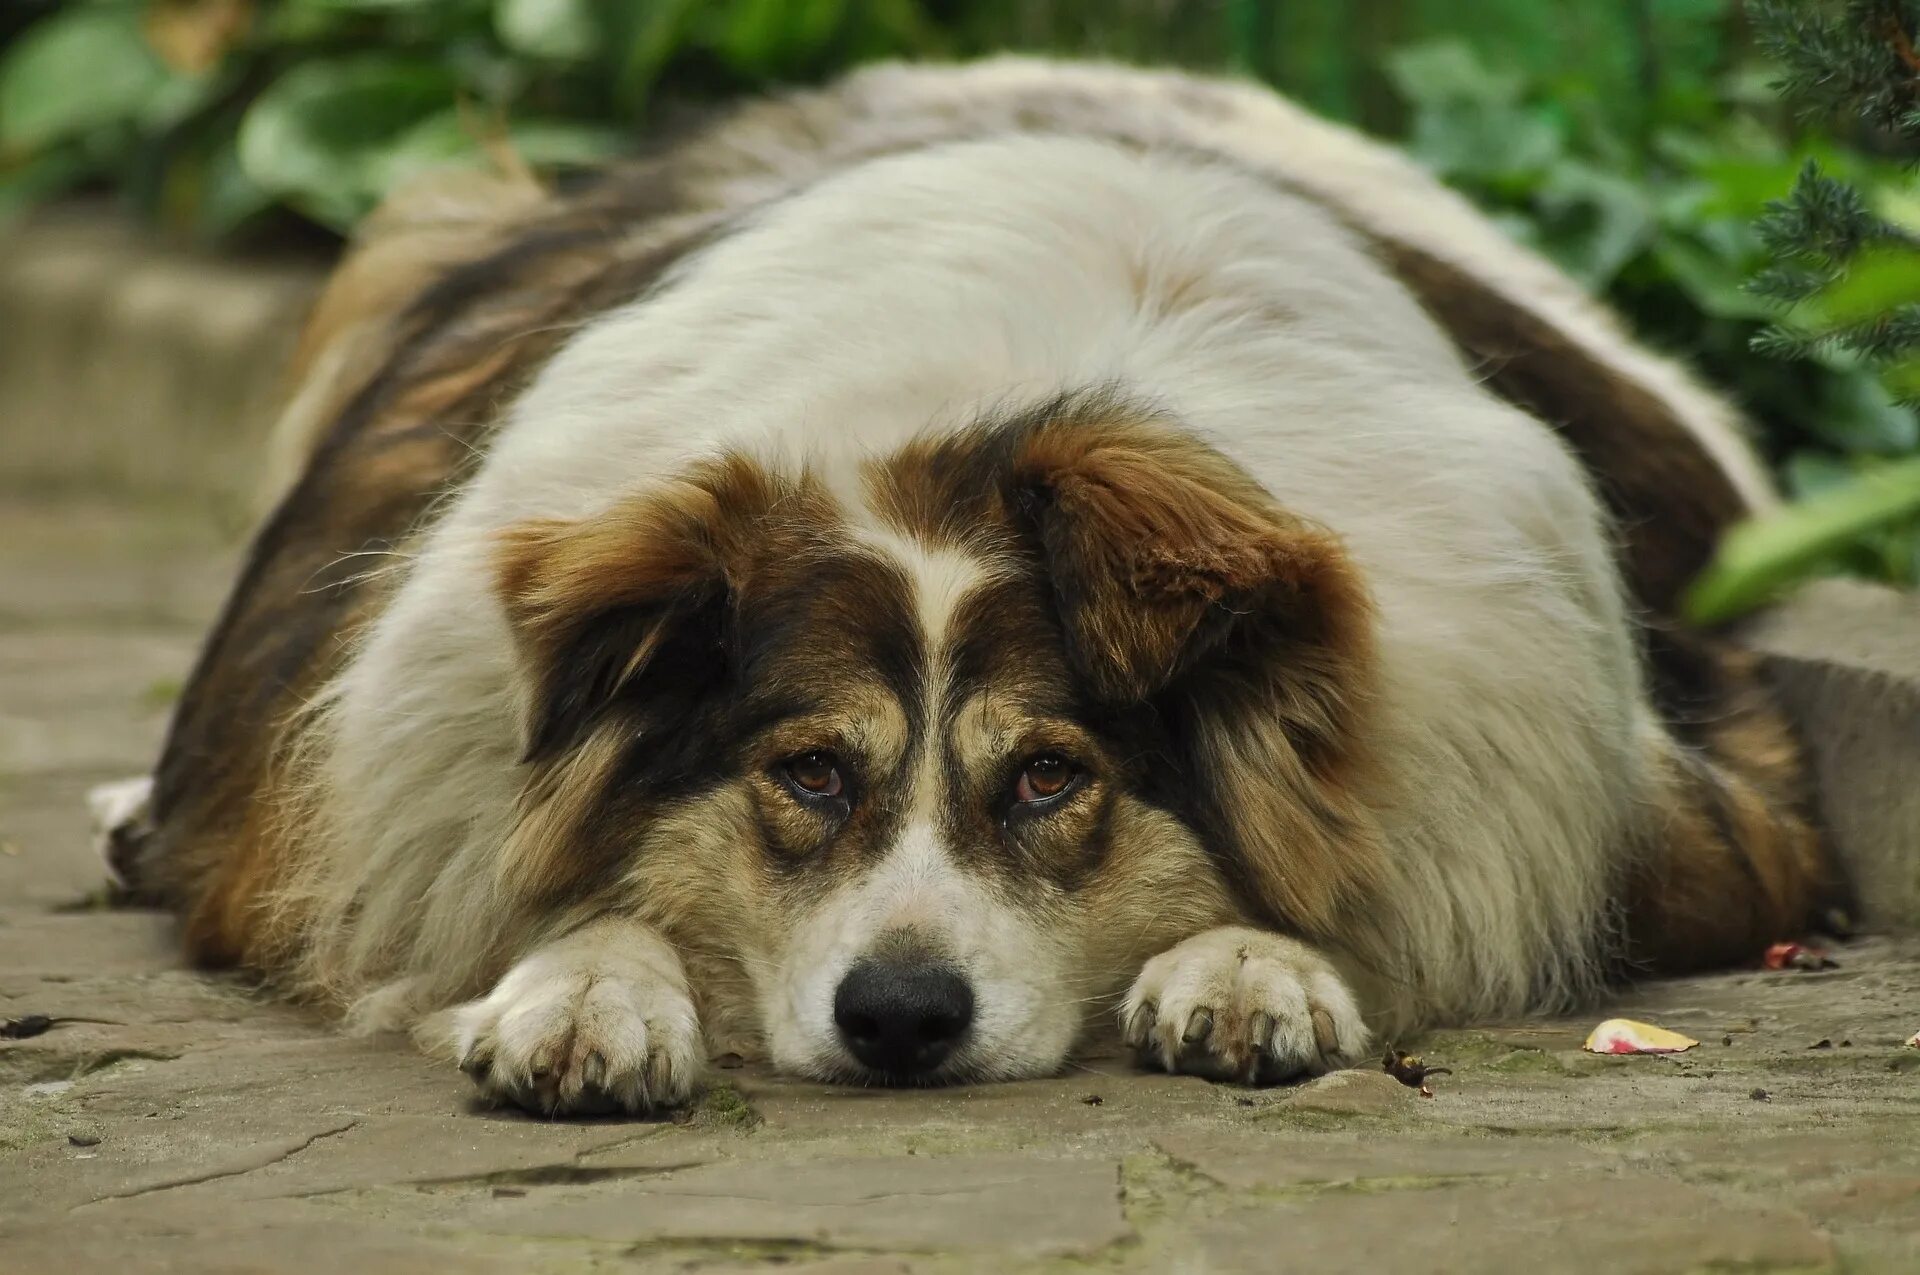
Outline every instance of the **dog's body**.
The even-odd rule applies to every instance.
[[[1620,337],[1569,285],[1399,158],[1248,86],[1011,60],[958,69],[875,68],[821,93],[757,105],[659,158],[563,200],[517,191],[389,216],[323,304],[287,430],[317,439],[207,648],[157,774],[153,830],[128,874],[181,909],[196,954],[256,966],[381,1024],[449,1038],[487,1090],[543,1109],[641,1108],[681,1097],[708,1051],[733,1050],[819,1077],[931,1081],[1037,1074],[1060,1066],[1095,1006],[1116,1006],[1133,1041],[1165,1067],[1258,1079],[1342,1064],[1384,1031],[1569,1003],[1618,972],[1724,961],[1797,926],[1830,882],[1801,810],[1793,748],[1736,663],[1642,640],[1727,523],[1769,500],[1764,479],[1715,399]]]

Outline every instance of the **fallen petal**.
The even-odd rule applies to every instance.
[[[1683,1052],[1700,1044],[1696,1039],[1649,1024],[1627,1019],[1615,1018],[1599,1023],[1582,1046],[1586,1051],[1599,1054],[1657,1054]]]
[[[1791,969],[1816,971],[1837,968],[1838,963],[1823,949],[1795,942],[1780,942],[1770,946],[1762,957],[1765,968],[1772,970],[1782,970]]]

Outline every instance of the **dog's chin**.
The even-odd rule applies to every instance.
[[[1010,1057],[971,1047],[930,1072],[895,1072],[868,1067],[838,1049],[829,1049],[812,1056],[799,1066],[781,1067],[792,1074],[825,1084],[870,1088],[931,1089],[1042,1078],[1056,1074],[1066,1065],[1065,1053],[1053,1058]]]

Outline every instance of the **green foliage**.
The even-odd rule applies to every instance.
[[[1870,125],[1885,128],[1912,128],[1914,62],[1912,37],[1920,22],[1920,5],[1903,0],[1755,0],[1753,19],[1759,46],[1782,67],[1777,88],[1805,111],[1851,113]]]
[[[5,78],[0,80],[0,143],[9,151],[32,151],[88,135],[93,130],[146,116],[160,101],[170,76],[146,41],[131,10],[77,7],[31,28],[9,52]]]
[[[1762,356],[1849,368],[1857,382],[1873,381],[1877,397],[1897,406],[1879,416],[1889,428],[1860,437],[1834,436],[1833,441],[1854,453],[1848,466],[1799,464],[1798,474],[1818,474],[1819,491],[1799,491],[1800,503],[1731,534],[1689,598],[1690,613],[1704,622],[1727,619],[1767,600],[1810,573],[1847,568],[1909,584],[1920,578],[1920,464],[1910,408],[1920,403],[1920,246],[1908,180],[1862,181],[1859,174],[1836,174],[1809,158],[1785,198],[1768,202],[1754,229],[1769,262],[1755,273],[1749,291],[1773,304],[1776,322],[1754,334],[1750,346]],[[1759,41],[1782,66],[1781,88],[1801,110],[1868,130],[1882,149],[1911,154],[1920,147],[1920,56],[1913,47],[1920,7],[1905,0],[1760,0],[1755,12]],[[1887,465],[1881,456],[1903,453],[1910,459]]]
[[[1809,362],[1787,363],[1753,344],[1782,312],[1779,304],[1748,285],[1770,262],[1767,209],[1817,155],[1837,171],[1877,187],[1904,181],[1899,167],[1835,149],[1817,137],[1785,134],[1759,113],[1765,94],[1741,110],[1738,86],[1674,95],[1653,117],[1650,132],[1635,137],[1627,120],[1599,108],[1596,87],[1580,70],[1532,79],[1488,68],[1468,44],[1455,40],[1405,49],[1388,60],[1389,77],[1411,105],[1407,144],[1416,156],[1498,218],[1517,238],[1534,246],[1613,303],[1655,344],[1680,354],[1734,392],[1762,430],[1760,441],[1797,495],[1805,475],[1831,475],[1833,465],[1910,454],[1920,445],[1920,427],[1853,350],[1820,347]],[[1910,579],[1908,558],[1857,548],[1842,560],[1873,575]]]
[[[773,83],[815,80],[850,62],[883,55],[944,55],[951,42],[910,0],[69,0],[29,26],[0,53],[0,214],[92,180],[113,184],[144,214],[177,229],[220,238],[277,209],[345,233],[394,183],[430,165],[484,164],[506,147],[537,169],[593,164],[632,142],[656,96],[713,99]]]

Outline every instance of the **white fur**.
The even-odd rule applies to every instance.
[[[1076,998],[1059,990],[1076,985],[1076,963],[1058,940],[1036,929],[1034,918],[1010,907],[974,873],[961,869],[939,829],[938,810],[947,796],[941,739],[930,735],[921,749],[906,827],[883,861],[852,886],[829,895],[794,929],[792,939],[759,980],[763,1027],[772,1057],[783,1069],[828,1078],[856,1076],[861,1072],[839,1039],[832,1016],[836,989],[847,972],[888,932],[909,931],[955,967],[973,990],[975,1014],[966,1043],[941,1069],[946,1076],[976,1078],[1016,1076],[1049,1069],[1063,1056],[1082,1025]],[[991,574],[988,564],[964,551],[926,545],[880,528],[869,518],[859,532],[866,543],[903,570],[911,586],[922,647],[929,655],[922,720],[948,720],[948,625],[959,606]]]
[[[1352,992],[1327,960],[1304,944],[1280,935],[1239,927],[1220,927],[1192,937],[1148,961],[1119,1009],[1126,1041],[1166,1070],[1248,1080],[1320,1073],[1350,1065],[1364,1057],[1372,1039]]]
[[[686,977],[674,949],[646,927],[621,918],[602,918],[540,948],[514,965],[486,997],[456,1009],[450,1017],[453,1052],[488,1096],[548,1110],[604,1109],[637,1112],[684,1102],[705,1065],[705,1050]]]
[[[762,985],[762,1018],[772,1059],[783,1069],[830,1079],[860,1074],[838,1039],[833,1020],[834,995],[842,978],[882,934],[904,928],[933,943],[970,984],[975,1000],[972,1028],[963,1047],[940,1070],[949,1078],[990,1079],[1036,1074],[1056,1068],[1083,1024],[1081,1008],[1063,989],[1074,986],[1072,958],[1023,914],[1005,905],[977,876],[958,868],[929,819],[913,819],[886,858],[854,887],[828,895],[814,913],[794,929],[794,939],[775,961],[776,974]]]
[[[148,823],[151,819],[153,779],[147,775],[94,785],[86,794],[93,840],[109,880],[116,886],[123,887],[127,885],[113,855],[116,833]]]
[[[959,605],[990,575],[986,565],[975,556],[947,547],[929,545],[878,525],[856,527],[858,539],[882,558],[900,568],[912,585],[915,616],[925,650],[937,655],[945,650],[948,628]],[[928,680],[936,694],[940,679],[937,668]]]
[[[1650,806],[1642,741],[1650,727],[1600,512],[1581,470],[1548,429],[1484,392],[1421,308],[1314,202],[1206,161],[1054,136],[959,143],[852,166],[768,207],[685,266],[662,293],[596,319],[555,357],[510,413],[477,476],[424,539],[391,601],[321,707],[322,852],[308,887],[324,905],[314,933],[321,976],[364,990],[398,979],[416,1012],[480,992],[474,980],[531,941],[536,918],[493,918],[492,858],[513,817],[518,695],[507,627],[484,582],[495,532],[523,516],[587,514],[727,447],[835,476],[912,439],[1084,387],[1113,384],[1182,422],[1250,470],[1286,506],[1342,534],[1380,606],[1382,788],[1368,797],[1384,828],[1394,877],[1356,923],[1349,951],[1369,1016],[1382,1027],[1524,1009],[1586,987],[1611,854]],[[816,1067],[835,980],[865,934],[929,900],[980,919],[965,958],[1003,990],[984,1000],[977,1043],[958,1065],[1005,1075],[1057,1065],[1079,1014],[1054,992],[1044,936],[1006,932],[922,824],[855,890],[825,901],[788,956],[795,975],[762,1005],[776,1058]],[[1220,145],[1266,162],[1292,137],[1319,146],[1300,166],[1372,215],[1448,248],[1574,324],[1610,357],[1668,375],[1587,313],[1564,284],[1400,162],[1262,96],[1255,111],[1274,131],[1221,123]],[[968,576],[924,555],[914,565],[925,623],[937,627]],[[994,72],[884,72],[926,78],[926,94],[982,95],[993,76],[1083,75],[1011,63]]]

